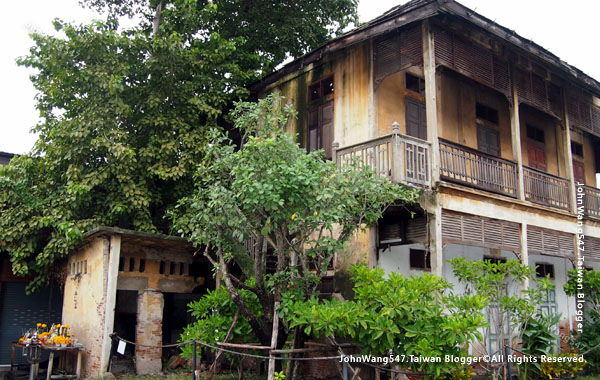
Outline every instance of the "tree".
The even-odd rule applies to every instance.
[[[193,175],[204,153],[211,128],[227,126],[225,118],[232,101],[247,96],[245,86],[276,67],[286,57],[299,55],[323,42],[334,32],[355,21],[355,0],[328,0],[319,3],[320,12],[305,1],[185,1],[87,0],[86,5],[109,13],[105,21],[96,21],[90,25],[73,25],[57,20],[53,26],[62,33],[59,37],[33,34],[34,45],[29,55],[18,60],[19,64],[37,70],[31,78],[38,92],[36,105],[43,121],[33,129],[40,136],[32,153],[14,160],[8,167],[0,169],[0,247],[10,253],[14,272],[19,275],[38,274],[28,288],[37,288],[46,281],[57,263],[68,254],[81,239],[84,232],[97,225],[115,226],[153,232],[168,232],[170,226],[162,217],[179,199],[193,191]],[[141,20],[137,27],[119,31],[118,16],[134,15]]]
[[[537,356],[543,352],[548,353],[552,340],[557,338],[551,333],[550,328],[556,325],[559,319],[557,315],[543,315],[538,308],[553,287],[548,278],[537,280],[535,276],[535,269],[528,265],[523,265],[517,260],[496,261],[490,260],[476,261],[467,259],[462,256],[448,260],[459,283],[464,284],[466,294],[480,295],[486,297],[489,302],[487,313],[490,325],[484,332],[484,343],[483,347],[484,354],[492,356],[504,354],[504,342],[513,347],[517,344],[521,344],[521,350],[528,354]],[[541,367],[540,363],[526,363],[522,366],[525,379],[533,373],[539,374]],[[487,362],[488,369],[492,371],[495,379],[498,375],[500,367],[494,368]],[[487,344],[491,334],[495,336],[495,345],[490,344],[490,350]],[[530,281],[530,286],[526,289],[520,289],[522,283],[526,280]],[[505,335],[508,330],[509,336]]]
[[[314,295],[320,280],[335,254],[343,251],[345,244],[355,232],[378,220],[386,206],[393,202],[414,202],[418,194],[416,190],[393,184],[367,167],[352,165],[338,169],[334,163],[324,160],[321,151],[307,154],[283,129],[293,112],[291,105],[283,105],[282,99],[273,94],[255,103],[238,103],[233,115],[236,128],[244,133],[239,148],[221,132],[213,131],[213,140],[199,169],[195,193],[182,201],[173,216],[178,231],[203,248],[204,255],[214,264],[240,313],[251,327],[254,335],[263,346],[271,346],[272,337],[276,337],[276,347],[282,347],[292,329],[274,316],[284,294],[304,300]],[[261,315],[254,312],[241,295],[241,289],[255,293],[261,306]],[[266,263],[269,253],[277,259],[274,273],[267,273]],[[253,285],[244,282],[248,278],[254,278]],[[241,270],[236,273],[232,269],[235,263]]]

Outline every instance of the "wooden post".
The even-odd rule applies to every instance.
[[[395,183],[400,183],[404,178],[404,168],[401,166],[407,164],[402,160],[403,156],[402,151],[402,141],[400,137],[400,127],[398,122],[394,122],[392,125],[392,132],[391,153],[391,181]]]
[[[512,89],[512,103],[510,109],[510,116],[512,140],[512,146],[513,158],[517,163],[517,198],[520,200],[525,200],[524,182],[522,158],[522,151],[520,133],[519,106],[519,102],[517,90],[515,82],[515,71],[512,67],[511,83]]]
[[[340,145],[339,142],[335,141],[332,144],[332,161],[337,164],[338,164],[339,167],[340,163],[336,162],[338,161],[337,156],[337,150],[338,150]]]
[[[566,91],[563,90],[564,133],[563,136],[564,140],[563,149],[565,156],[566,160],[565,165],[567,177],[570,183],[570,196],[569,200],[571,204],[569,210],[574,213],[577,213],[576,197],[575,178],[574,180],[573,161],[571,147],[570,121],[568,116],[567,99]]]
[[[427,138],[431,145],[431,155],[432,169],[431,178],[432,186],[440,180],[440,159],[438,135],[437,106],[437,93],[436,72],[434,42],[434,36],[428,19],[422,21],[423,57],[423,61],[425,85],[425,99],[427,126]]]

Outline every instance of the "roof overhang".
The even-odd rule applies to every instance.
[[[568,64],[544,48],[531,41],[520,36],[514,31],[500,25],[453,0],[414,0],[408,3],[393,8],[376,18],[356,28],[349,32],[332,39],[314,50],[298,58],[287,64],[279,70],[248,86],[251,92],[256,93],[286,76],[320,60],[325,56],[406,25],[441,14],[451,15],[486,31],[525,54],[534,56],[572,81],[600,97],[600,83],[575,67]]]

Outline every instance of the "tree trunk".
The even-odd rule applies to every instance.
[[[153,21],[153,35],[155,35],[158,33],[159,27],[162,22],[162,17],[163,1],[160,1],[156,8],[156,9]]]
[[[277,348],[278,337],[279,327],[279,322],[278,309],[279,303],[280,302],[276,301],[274,306],[273,319],[273,326],[271,340],[271,348],[272,350]],[[269,354],[270,358],[269,360],[268,375],[267,380],[274,380],[275,368],[275,364],[276,360],[275,360],[273,355],[269,350]]]

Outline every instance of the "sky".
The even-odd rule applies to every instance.
[[[0,76],[4,91],[0,91],[0,112],[2,119],[0,126],[0,151],[21,154],[30,151],[37,137],[29,131],[38,121],[38,114],[35,108],[35,90],[29,80],[31,70],[15,65],[15,59],[28,53],[32,43],[28,35],[34,31],[48,33],[53,33],[52,20],[57,17],[67,21],[86,22],[98,17],[94,12],[81,8],[76,0],[20,0],[3,3],[3,20],[0,24],[0,33],[2,37],[2,53],[0,57]],[[458,0],[464,5],[501,25],[516,31],[521,36],[532,40],[550,51],[568,63],[578,68],[595,79],[600,80],[600,51],[594,42],[598,35],[598,22],[597,15],[600,10],[600,0],[578,0],[569,2],[564,0]],[[362,22],[369,21],[406,0],[364,0],[359,3],[359,15]]]

